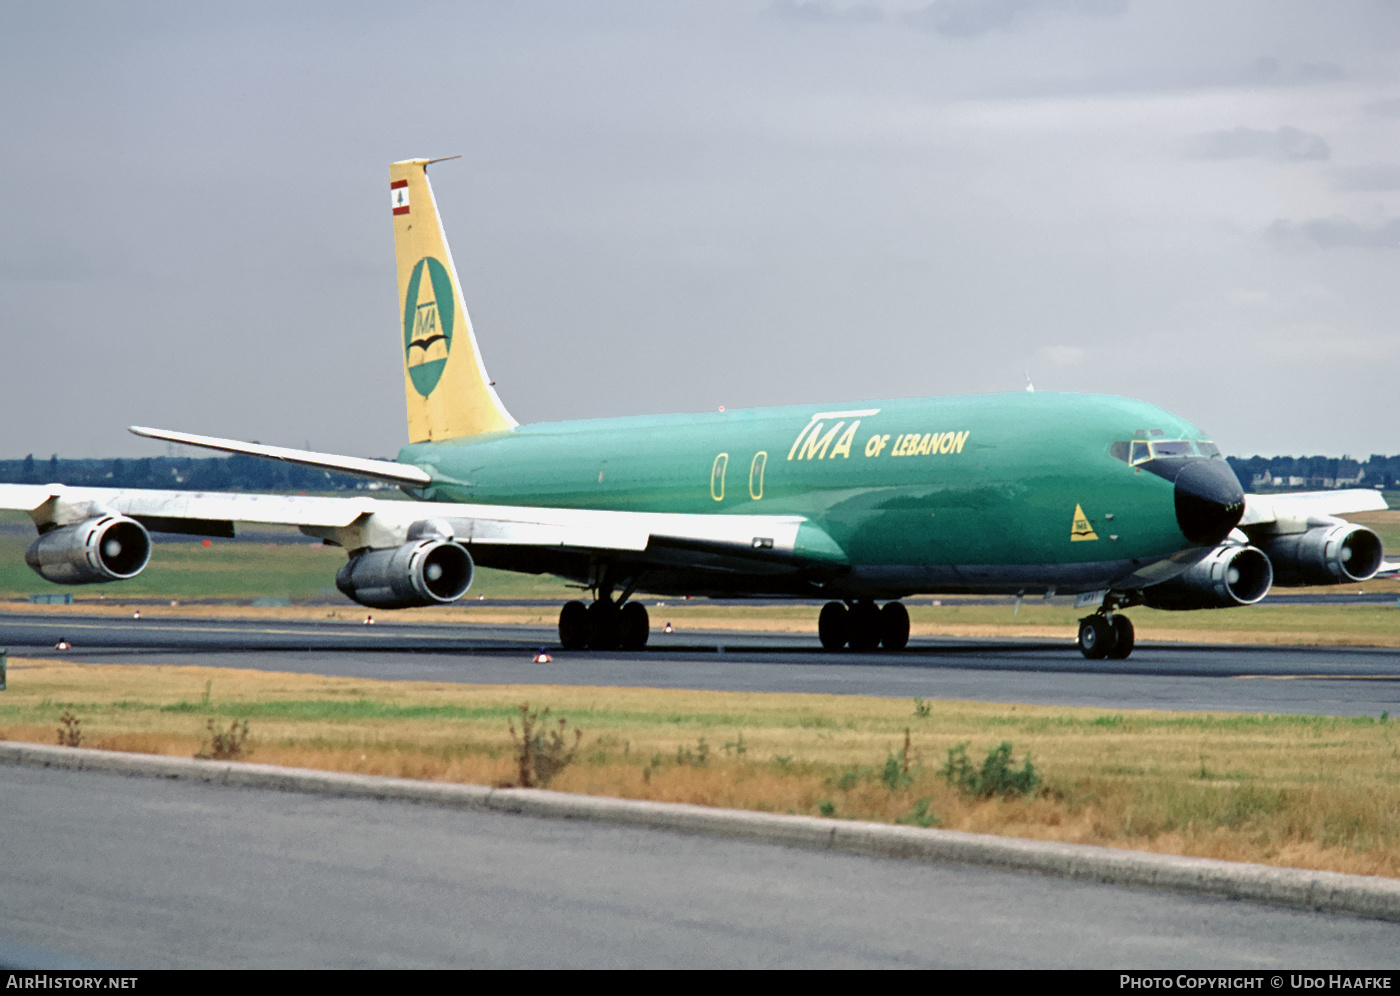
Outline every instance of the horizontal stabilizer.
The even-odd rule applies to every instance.
[[[395,462],[300,450],[143,427],[131,426],[128,430],[139,436],[204,448],[265,458],[403,485],[422,487],[432,483],[431,476],[419,468]]]

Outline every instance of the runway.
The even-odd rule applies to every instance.
[[[967,967],[1400,968],[1400,926],[1391,923],[962,866],[883,859],[596,824],[58,770],[0,767],[0,827],[10,859],[0,866],[0,966],[205,967]]]
[[[915,639],[904,653],[826,653],[814,637],[791,634],[721,633],[655,633],[646,652],[572,653],[554,650],[552,664],[533,664],[534,651],[558,640],[552,629],[382,622],[374,626],[335,621],[285,622],[209,619],[133,619],[77,614],[61,616],[38,614],[0,615],[0,643],[14,655],[45,656],[90,663],[189,664],[400,680],[497,684],[558,684],[846,694],[1128,708],[1349,715],[1400,714],[1400,650],[1142,643],[1128,661],[1088,661],[1067,641]],[[60,636],[73,644],[70,651],[53,650]]]
[[[58,770],[0,768],[0,833],[13,860],[0,865],[0,967],[899,967],[1400,967],[1400,927],[1389,923],[955,865],[909,862],[593,824]],[[437,682],[601,685],[807,692],[1140,708],[1400,715],[1400,654],[1392,650],[1143,644],[1128,662],[1087,662],[1069,642],[918,639],[902,654],[826,653],[813,637],[787,634],[657,633],[644,653],[554,653],[552,664],[533,664],[534,651],[556,639],[552,629],[425,624],[131,618],[33,613],[0,615],[0,643],[14,656],[57,657],[83,663],[182,664]]]

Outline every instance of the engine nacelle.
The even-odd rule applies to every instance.
[[[1325,585],[1350,583],[1368,580],[1375,575],[1384,559],[1383,545],[1379,537],[1367,527],[1342,522],[1332,525],[1316,527],[1303,532],[1273,536],[1260,544],[1275,566],[1275,582],[1281,586]]]
[[[52,528],[40,535],[26,551],[25,561],[35,571],[49,581],[69,585],[107,582],[128,579],[140,573],[149,561],[151,546],[149,534],[139,522],[121,515],[111,514],[92,518],[81,523]]]
[[[1217,547],[1201,561],[1171,580],[1143,589],[1143,600],[1146,605],[1157,609],[1182,610],[1234,607],[1254,604],[1264,598],[1273,583],[1273,572],[1270,558],[1256,547],[1230,544]]]
[[[474,574],[474,564],[466,548],[448,539],[427,538],[410,541],[397,548],[373,549],[357,554],[340,569],[336,577],[337,588],[348,597],[365,606],[384,609],[416,607],[450,603],[462,597],[470,587]]]

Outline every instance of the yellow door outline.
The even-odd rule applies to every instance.
[[[710,487],[712,499],[718,502],[724,500],[725,482],[725,475],[727,467],[728,453],[720,453],[715,458],[712,468]]]
[[[750,469],[749,478],[749,493],[751,498],[756,501],[762,499],[764,486],[764,475],[767,455],[766,451],[759,451],[753,458]]]

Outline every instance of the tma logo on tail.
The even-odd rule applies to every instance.
[[[425,257],[414,266],[405,295],[403,325],[407,369],[415,389],[424,397],[429,396],[440,380],[451,346],[455,314],[455,304],[451,281],[447,270],[437,258]]]

